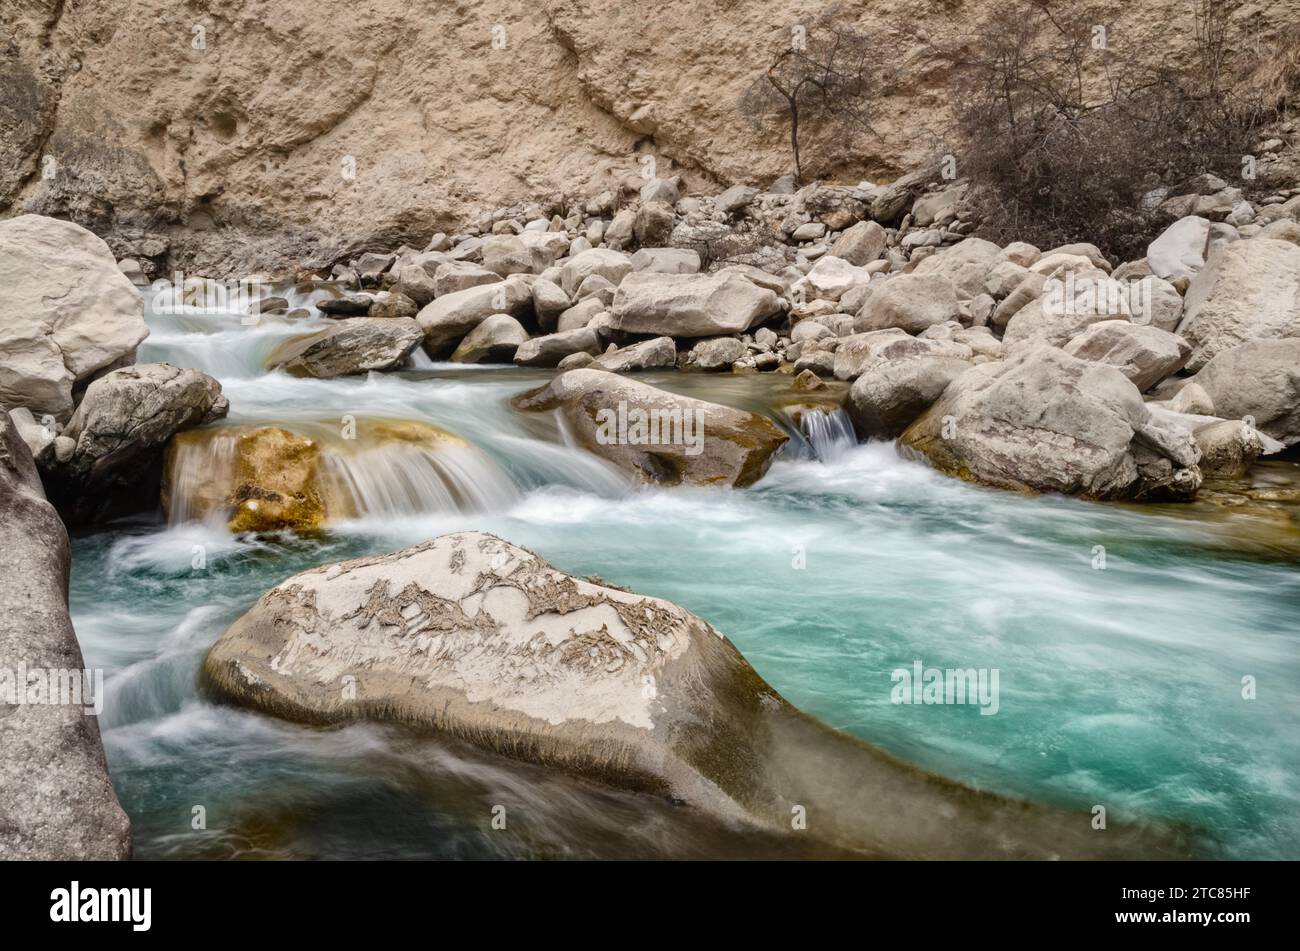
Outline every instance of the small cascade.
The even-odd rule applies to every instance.
[[[182,433],[169,451],[163,501],[171,526],[202,520],[224,525],[231,517],[236,494],[265,502],[287,492],[313,500],[318,514],[323,506],[324,522],[350,519],[385,518],[455,512],[500,512],[517,503],[521,493],[507,473],[486,452],[430,424],[407,420],[358,420],[356,434],[343,436],[335,426],[319,422],[298,422],[290,427],[225,426]],[[280,441],[285,457],[275,457],[254,446],[255,437],[269,435]]]
[[[323,491],[327,511],[331,517],[390,517],[441,512],[496,512],[505,510],[519,500],[519,490],[495,462],[482,451],[467,445],[424,446],[410,443],[395,443],[352,452],[326,451],[323,460]]]
[[[228,495],[233,487],[236,460],[241,430],[233,427],[224,427],[219,429],[187,431],[174,437],[168,455],[162,493],[162,503],[171,526],[200,521],[224,521],[223,513]]]
[[[856,446],[858,442],[850,417],[842,407],[831,410],[811,409],[801,414],[799,421],[800,430],[817,460],[824,463],[838,460],[849,450]]]

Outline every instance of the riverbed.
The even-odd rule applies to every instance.
[[[143,515],[75,536],[70,608],[88,662],[108,675],[102,734],[118,796],[134,822],[137,858],[740,857],[821,855],[797,836],[774,837],[705,820],[669,803],[611,790],[388,727],[306,728],[212,703],[199,690],[197,674],[205,651],[268,587],[307,567],[418,543],[450,530],[483,529],[538,552],[557,566],[681,603],[729,636],[763,677],[804,711],[924,768],[976,788],[1128,818],[1176,822],[1196,830],[1211,857],[1300,859],[1300,465],[1276,461],[1188,506],[1138,507],[1019,495],[964,484],[899,457],[891,443],[855,444],[833,387],[821,395],[797,394],[782,375],[639,374],[648,383],[770,415],[792,438],[764,478],[748,490],[643,487],[574,445],[556,417],[513,411],[510,397],[546,381],[551,372],[419,362],[409,371],[323,381],[267,373],[262,363],[279,342],[321,324],[268,319],[250,327],[233,314],[148,312],[152,333],[139,358],[198,368],[220,378],[232,409],[223,426],[271,425],[321,436],[354,420],[413,420],[436,425],[468,445],[435,465],[414,457],[352,455],[338,462],[356,510],[314,538],[232,536],[219,521]],[[996,715],[972,705],[895,704],[891,673],[915,665],[997,671],[1000,694]],[[499,804],[511,817],[503,830],[491,822]]]

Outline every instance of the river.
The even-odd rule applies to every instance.
[[[1202,833],[1210,856],[1300,859],[1300,521],[1295,463],[1259,465],[1255,480],[1282,503],[1137,507],[1018,495],[962,484],[898,456],[890,443],[855,444],[842,411],[791,413],[789,377],[642,374],[648,383],[771,414],[794,437],[766,476],[749,490],[640,488],[571,443],[554,417],[519,414],[508,398],[549,378],[549,372],[421,364],[401,373],[318,381],[264,372],[261,364],[280,341],[321,323],[267,320],[250,327],[231,314],[147,312],[152,332],[139,358],[199,368],[220,378],[233,410],[218,426],[263,424],[326,437],[348,419],[407,419],[436,424],[469,444],[439,457],[381,449],[328,457],[356,512],[318,537],[236,537],[212,521],[141,516],[75,535],[70,607],[88,664],[107,671],[107,703],[100,723],[117,794],[134,821],[137,858],[737,857],[809,855],[801,840],[721,827],[661,803],[372,724],[320,731],[211,703],[199,693],[197,674],[204,652],[268,587],[309,566],[407,546],[454,529],[483,529],[533,549],[561,568],[676,601],[723,630],[768,681],[809,714],[948,778],[1014,796],[1185,823]],[[925,667],[997,669],[1001,692],[996,716],[972,706],[894,704],[891,671]],[[493,806],[510,803],[508,829],[492,829]],[[209,463],[198,458],[182,478],[202,483]],[[1243,696],[1243,678],[1254,678],[1254,700]]]

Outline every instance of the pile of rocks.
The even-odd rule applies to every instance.
[[[924,168],[887,186],[775,183],[767,192],[739,184],[715,196],[680,196],[677,180],[649,180],[635,196],[607,193],[571,207],[517,206],[485,214],[461,235],[437,235],[426,249],[365,256],[334,271],[354,289],[339,307],[416,320],[433,358],[619,372],[661,368],[739,372],[776,371],[852,382],[848,408],[861,438],[895,438],[949,472],[993,484],[1115,498],[1189,498],[1207,473],[1239,473],[1257,456],[1300,441],[1300,368],[1292,354],[1300,329],[1300,189],[1280,190],[1254,204],[1238,189],[1210,175],[1189,183],[1185,194],[1153,193],[1146,199],[1172,219],[1142,258],[1117,265],[1088,243],[1041,249],[1019,241],[1003,247],[974,236],[966,181],[946,181],[937,167]],[[1175,399],[1195,379],[1195,399]]]

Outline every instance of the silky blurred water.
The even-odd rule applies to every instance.
[[[809,854],[800,840],[725,828],[672,806],[373,725],[318,731],[213,704],[199,695],[196,676],[203,653],[264,590],[306,567],[409,545],[451,530],[482,529],[533,549],[561,567],[676,601],[715,624],[790,701],[823,720],[949,778],[1011,795],[1187,823],[1204,834],[1211,855],[1248,858],[1300,858],[1300,532],[1293,515],[1209,506],[1140,508],[1010,494],[963,484],[899,458],[891,444],[852,445],[840,416],[799,407],[787,381],[770,376],[649,375],[649,382],[772,414],[796,436],[765,478],[749,490],[639,488],[567,441],[553,417],[516,414],[508,397],[548,378],[534,371],[443,367],[332,381],[300,380],[261,372],[260,363],[290,327],[229,327],[230,318],[149,316],[155,332],[141,357],[196,365],[220,376],[233,408],[227,424],[330,425],[347,415],[423,420],[460,436],[487,456],[512,491],[475,510],[443,506],[352,519],[313,539],[232,537],[221,526],[140,518],[75,538],[71,605],[88,663],[108,672],[108,700],[101,724],[117,791],[135,824],[138,857],[615,857],[794,856]],[[929,667],[998,668],[1001,692],[998,714],[982,717],[977,707],[895,705],[890,672],[919,660]],[[498,805],[506,806],[507,829],[490,825]],[[1243,677],[1255,678],[1255,699],[1243,699]],[[194,829],[196,806],[202,808],[207,829]]]

